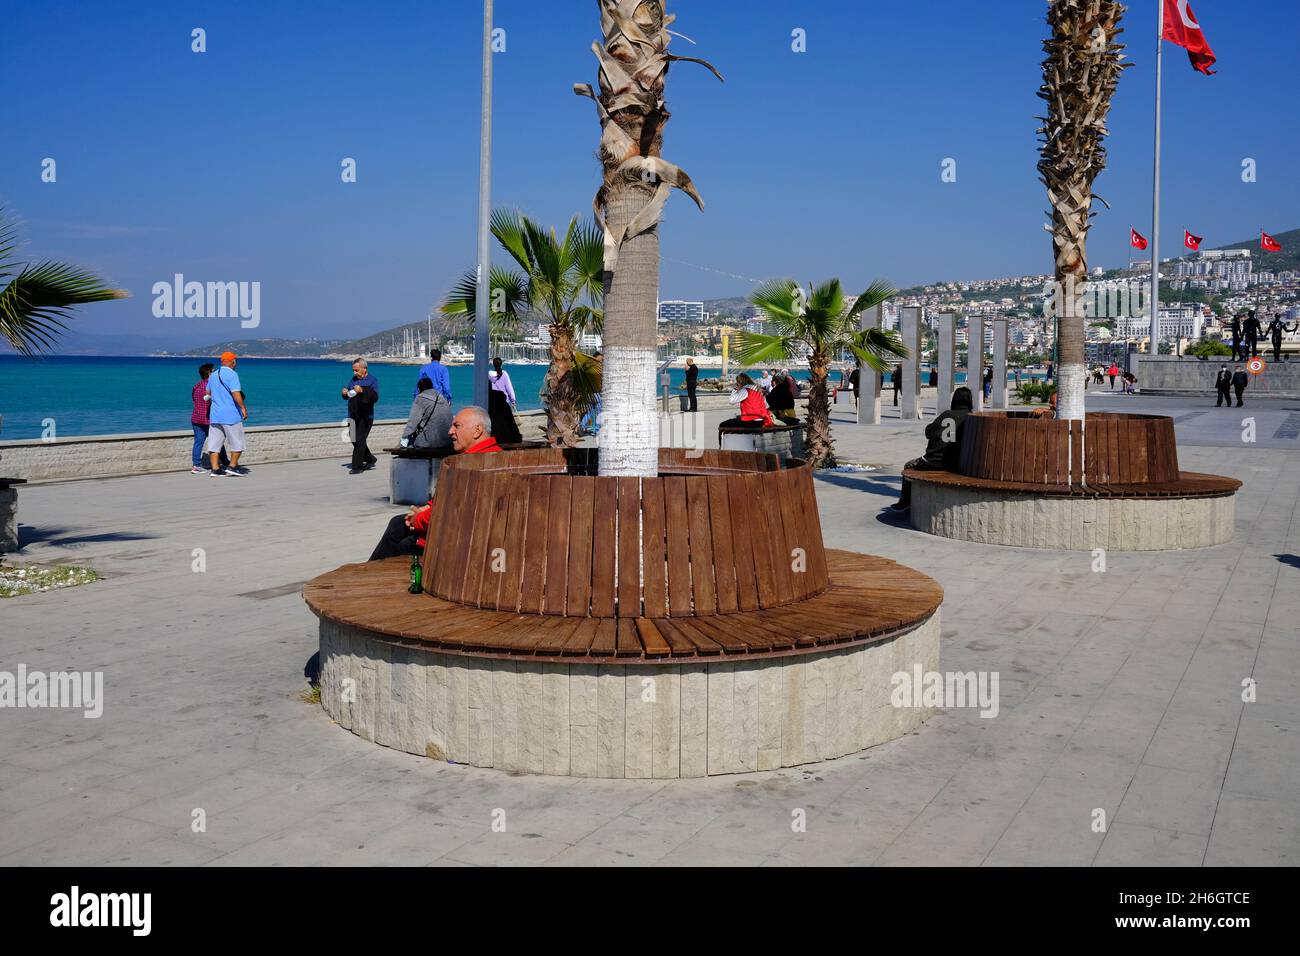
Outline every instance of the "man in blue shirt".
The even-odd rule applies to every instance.
[[[417,385],[414,394],[419,395],[418,381],[422,378],[428,378],[435,389],[450,403],[452,398],[448,369],[440,361],[442,356],[441,349],[433,348],[430,353],[431,361],[422,367],[417,377]]]
[[[241,383],[236,371],[237,357],[232,351],[221,354],[221,366],[209,378],[210,405],[209,410],[209,434],[205,449],[210,458],[212,477],[230,476],[236,477],[248,474],[247,469],[240,467],[238,463],[245,446],[243,421],[248,417]],[[224,446],[231,464],[223,470],[219,465],[218,457]]]

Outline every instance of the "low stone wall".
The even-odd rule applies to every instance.
[[[940,621],[938,612],[913,631],[892,639],[814,653],[702,663],[617,665],[548,663],[442,654],[421,647],[389,643],[370,632],[320,619],[321,702],[331,719],[364,739],[410,753],[508,771],[610,778],[677,778],[775,769],[843,756],[911,732],[933,712],[932,708],[891,706],[894,673],[938,670]]]
[[[1170,356],[1140,356],[1137,361],[1138,385],[1141,393],[1181,395],[1214,395],[1216,374],[1225,363],[1231,371],[1235,364],[1230,358],[1218,357],[1205,360]],[[1250,376],[1245,396],[1291,398],[1300,398],[1300,359],[1294,356],[1279,363],[1272,363],[1272,352],[1260,353],[1267,366],[1263,373]]]
[[[1143,498],[1092,498],[1001,492],[913,481],[910,520],[915,529],[951,539],[1006,546],[1063,550],[1092,550],[1098,548],[1116,551],[1170,550],[1200,548],[1225,543],[1233,538],[1235,521],[1235,497]]]
[[[190,470],[193,439],[192,430],[150,433],[69,437],[50,442],[35,440],[0,442],[0,473],[33,481],[66,480]],[[345,425],[339,423],[297,424],[250,427],[246,429],[246,449],[240,462],[249,466],[277,462],[351,457],[351,446]],[[367,443],[374,453],[398,444],[405,419],[375,421]],[[520,428],[525,440],[539,439],[544,422],[544,413],[537,411],[519,414]]]

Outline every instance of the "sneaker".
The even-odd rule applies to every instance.
[[[219,468],[209,471],[209,477],[221,477],[227,475],[226,470]]]
[[[195,475],[203,474],[208,470],[199,466],[192,466],[191,473]]]
[[[225,470],[225,476],[240,477],[245,476],[249,473],[247,469],[241,466],[235,467],[227,467]]]
[[[910,505],[899,502],[896,502],[888,506],[888,510],[897,513],[907,512],[910,509]]]

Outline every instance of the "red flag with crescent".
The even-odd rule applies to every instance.
[[[1184,229],[1184,245],[1191,250],[1199,250],[1202,241],[1204,237],[1194,235]]]
[[[1209,68],[1216,62],[1216,57],[1209,45],[1202,30],[1189,5],[1189,0],[1165,0],[1163,38],[1172,42],[1186,49],[1193,68],[1207,75],[1211,75],[1215,72]]]
[[[1261,248],[1265,251],[1271,251],[1278,252],[1282,251],[1282,247],[1275,238],[1265,232],[1261,232]]]
[[[1145,250],[1148,246],[1148,240],[1131,227],[1130,230],[1130,245],[1140,250]]]

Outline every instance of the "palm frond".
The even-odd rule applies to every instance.
[[[792,337],[748,332],[740,336],[736,356],[741,365],[748,367],[784,362],[795,356],[798,340]]]
[[[127,292],[107,286],[94,274],[76,267],[50,261],[27,266],[0,291],[0,334],[21,354],[32,355],[52,347],[60,334],[64,331],[74,305],[129,297]]]
[[[493,267],[489,274],[489,305],[498,307],[489,309],[489,327],[491,335],[500,335],[515,332],[528,304],[528,289],[526,277],[520,273],[501,267]],[[439,306],[439,311],[452,319],[451,330],[454,334],[472,329],[477,307],[477,269],[470,269],[465,272]]]
[[[844,344],[863,364],[877,372],[886,372],[893,363],[891,359],[904,359],[909,357],[909,353],[897,332],[874,328],[852,332]]]
[[[888,281],[881,279],[875,279],[864,292],[860,294],[846,316],[846,320],[855,325],[858,315],[866,309],[875,307],[897,295],[897,291]]]
[[[524,224],[526,217],[516,210],[497,209],[492,212],[490,219],[490,231],[499,243],[525,272],[531,273],[533,269],[526,242]]]
[[[799,286],[793,279],[772,279],[761,283],[751,294],[749,300],[765,317],[782,329],[791,329],[796,325],[802,313],[802,308],[806,304]]]

